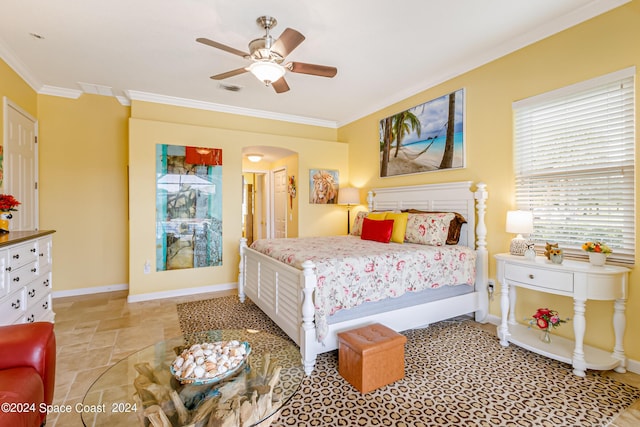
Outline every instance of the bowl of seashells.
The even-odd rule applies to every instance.
[[[183,384],[210,384],[220,381],[237,373],[244,364],[251,352],[251,348],[248,342],[232,340],[209,343],[195,344],[181,352],[170,365],[171,374]]]

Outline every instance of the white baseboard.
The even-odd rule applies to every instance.
[[[222,284],[199,287],[180,289],[175,290],[141,294],[139,295],[128,295],[127,301],[130,303],[161,299],[171,298],[207,293],[224,291],[237,289],[237,283],[230,283],[226,284]]]
[[[640,361],[633,360],[631,359],[627,359],[627,371],[632,372],[638,374],[640,374]],[[487,322],[493,324],[497,326],[501,323],[501,317],[494,315],[489,314],[487,317]]]
[[[124,290],[128,290],[128,284],[113,284],[115,285],[110,285],[98,287],[85,288],[69,290],[53,291],[52,294],[52,298],[58,298],[74,296],[87,295],[100,293],[120,291]]]
[[[237,283],[229,283],[227,284],[222,284],[206,286],[167,291],[156,292],[137,295],[130,295],[126,298],[128,303],[170,298],[215,292],[237,289]],[[106,286],[56,291],[52,292],[52,298],[58,298],[87,295],[109,292],[124,291],[129,289],[128,284],[115,284]]]

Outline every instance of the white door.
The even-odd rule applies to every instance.
[[[3,162],[4,172],[3,193],[12,195],[21,203],[16,212],[12,212],[13,217],[10,223],[10,230],[38,230],[38,217],[37,174],[38,170],[37,157],[36,120],[26,112],[5,97],[4,102],[4,129],[5,129]]]
[[[267,203],[266,182],[267,174],[263,173],[255,173],[255,194],[254,217],[254,235],[255,239],[267,238],[267,208],[266,210]]]
[[[287,237],[287,176],[286,169],[275,170],[273,174],[274,190],[274,206],[273,204],[274,234],[274,238],[283,238]]]

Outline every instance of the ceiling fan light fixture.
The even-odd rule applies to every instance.
[[[260,162],[263,157],[263,155],[261,154],[247,154],[247,156],[246,156],[248,160],[255,163],[256,162]]]
[[[251,64],[248,68],[251,73],[259,80],[268,85],[278,80],[283,77],[286,71],[284,67],[279,64],[273,62],[265,61],[259,61]]]

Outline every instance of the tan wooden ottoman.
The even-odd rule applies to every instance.
[[[339,374],[363,394],[404,378],[404,345],[406,341],[406,337],[381,324],[372,324],[363,327],[338,333],[339,349]]]

